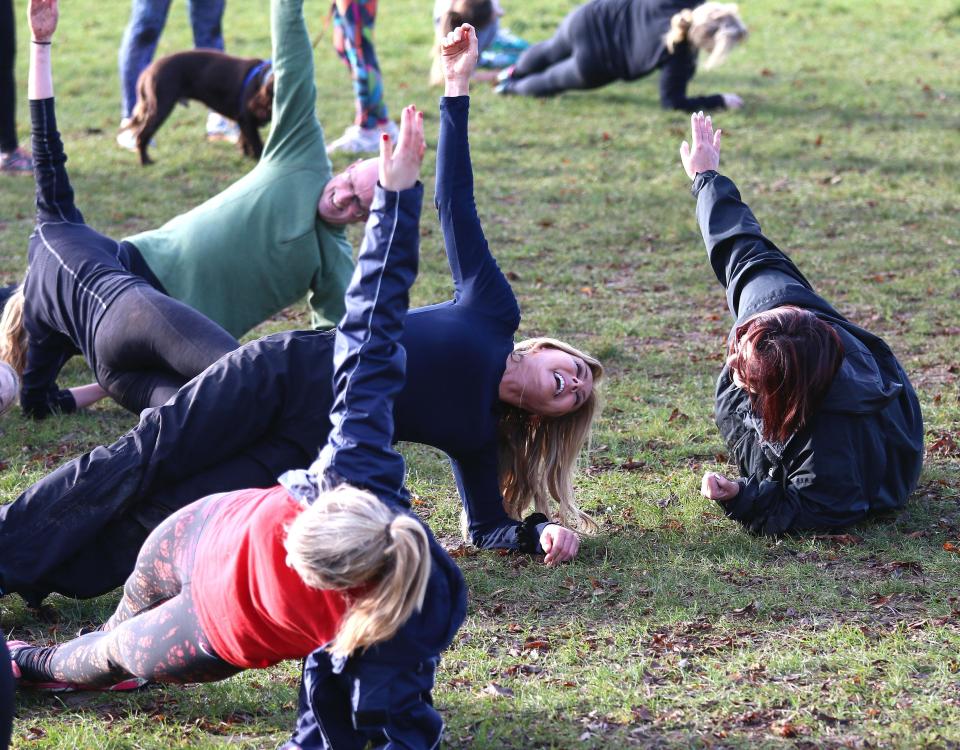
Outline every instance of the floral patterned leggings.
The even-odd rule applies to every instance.
[[[194,607],[191,586],[191,576],[197,544],[207,520],[222,495],[213,495],[194,502],[169,517],[150,534],[139,553],[135,569],[125,583],[123,597],[115,613],[100,629],[58,646],[20,649],[15,658],[26,678],[34,680],[56,680],[92,688],[107,687],[132,676],[155,681],[178,683],[217,681],[243,671],[217,657],[201,629]]]
[[[357,105],[356,124],[364,128],[372,128],[389,120],[387,108],[383,98],[383,82],[372,40],[372,33],[377,10],[377,0],[352,0],[341,14],[334,3],[332,11],[334,27],[333,42],[338,54],[351,70]]]

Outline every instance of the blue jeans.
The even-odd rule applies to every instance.
[[[130,117],[136,101],[136,83],[140,74],[152,61],[167,18],[171,0],[133,0],[130,19],[124,33],[119,52],[119,71],[121,84],[122,118]],[[221,23],[226,0],[187,0],[195,47],[224,50]]]

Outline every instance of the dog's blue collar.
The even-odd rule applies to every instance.
[[[272,68],[272,61],[268,59],[262,61],[249,70],[244,80],[240,90],[238,112],[243,112],[244,95],[248,86],[261,72]]]

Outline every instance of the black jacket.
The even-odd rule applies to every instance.
[[[761,227],[730,179],[710,171],[697,175],[693,187],[700,227],[714,272],[726,290],[728,305],[738,324],[757,313],[787,304],[807,309],[832,326],[844,344],[845,358],[824,400],[809,425],[778,446],[762,439],[760,420],[752,413],[747,393],[733,384],[728,367],[724,367],[717,382],[715,415],[719,429],[742,474],[740,494],[723,505],[726,514],[756,533],[773,534],[802,530],[843,528],[864,518],[869,512],[901,508],[917,484],[923,460],[923,424],[918,400],[903,369],[883,340],[848,321],[816,293],[791,260],[761,233]]]

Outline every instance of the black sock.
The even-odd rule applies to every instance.
[[[50,669],[50,665],[56,646],[43,647],[31,646],[16,650],[13,656],[13,660],[20,669],[22,679],[29,682],[46,682],[56,680]]]

